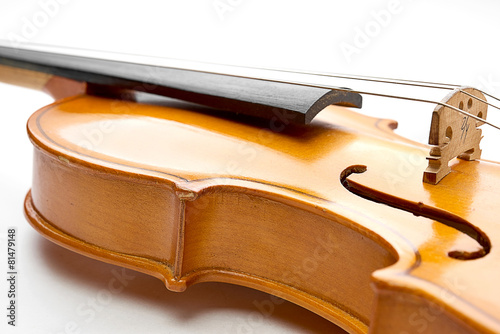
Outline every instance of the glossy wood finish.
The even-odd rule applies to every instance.
[[[43,90],[46,86],[48,82],[53,76],[49,74],[37,72],[25,69],[12,67],[3,65],[0,64],[0,81],[4,83],[15,85],[36,90]]]
[[[353,333],[492,333],[500,331],[500,294],[497,285],[500,252],[494,247],[500,237],[494,218],[500,191],[500,165],[488,162],[455,161],[451,174],[437,186],[421,183],[428,149],[392,134],[393,122],[364,117],[342,107],[328,107],[308,127],[286,124],[286,120],[273,122],[240,119],[207,110],[195,112],[185,107],[147,105],[82,95],[62,100],[35,113],[27,124],[30,137],[35,146],[35,162],[33,186],[25,204],[27,216],[34,227],[49,239],[85,255],[145,272],[163,280],[169,290],[182,291],[192,284],[205,281],[221,281],[253,287],[292,301],[319,314]],[[396,202],[430,209],[434,218],[426,218],[363,198],[350,191],[349,183],[367,189],[380,203],[396,198]],[[474,260],[461,260],[449,254],[478,253],[482,254]],[[469,236],[452,226],[466,226]],[[441,223],[435,220],[455,220],[456,225]],[[354,166],[366,166],[366,173],[350,174],[362,170]]]

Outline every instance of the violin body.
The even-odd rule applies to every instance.
[[[347,108],[334,106],[326,107],[310,125],[292,125],[284,116],[268,121],[236,116],[182,104],[144,104],[83,94],[62,99],[36,112],[28,122],[29,136],[35,147],[33,186],[25,201],[25,212],[30,222],[42,235],[63,246],[87,256],[150,274],[161,279],[170,291],[183,291],[192,284],[208,281],[228,282],[258,289],[301,305],[353,333],[500,333],[499,251],[495,246],[500,240],[500,230],[496,221],[500,191],[500,164],[486,161],[453,161],[452,172],[437,185],[421,183],[429,149],[393,134],[394,122],[362,116]],[[271,298],[268,303],[278,304],[281,300]]]

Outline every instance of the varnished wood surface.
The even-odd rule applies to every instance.
[[[450,251],[477,251],[479,243],[465,234],[438,222],[366,200],[348,191],[341,183],[341,174],[352,165],[368,166],[367,172],[348,178],[380,192],[392,194],[404,201],[420,202],[459,217],[487,235],[492,245],[496,243],[494,222],[489,218],[495,209],[500,173],[498,164],[482,162],[461,162],[453,167],[446,186],[422,185],[421,180],[427,149],[410,144],[391,134],[389,123],[354,115],[351,110],[329,107],[309,128],[287,126],[264,130],[270,124],[241,122],[169,107],[149,106],[85,96],[65,99],[40,111],[30,119],[28,128],[35,147],[35,174],[32,192],[27,198],[26,210],[34,227],[54,241],[87,255],[140,270],[161,278],[169,289],[179,291],[194,283],[205,281],[220,281],[240,284],[276,294],[306,307],[353,332],[389,333],[397,330],[418,331],[419,309],[439,311],[439,316],[426,323],[431,332],[495,332],[499,330],[497,275],[486,275],[480,285],[476,284],[477,272],[493,267],[499,260],[494,246],[485,257],[473,260],[458,260],[447,256]]]
[[[4,65],[0,65],[0,81],[4,83],[20,86],[36,90],[43,90],[46,86],[48,82],[53,76],[50,74],[42,73],[20,68],[12,67]]]

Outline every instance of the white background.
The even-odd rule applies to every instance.
[[[500,31],[500,4],[495,1],[342,1],[265,1],[261,0],[155,1],[26,1],[22,3],[0,0],[0,40],[22,39],[28,42],[127,53],[245,65],[312,70],[456,83],[475,86],[500,96],[500,54],[497,35]],[[286,333],[323,333],[333,330],[329,323],[311,313],[289,303],[278,305],[270,314],[262,314],[255,305],[269,298],[266,294],[240,287],[213,283],[194,286],[181,295],[167,291],[160,281],[145,275],[128,271],[133,277],[120,293],[110,295],[107,287],[117,267],[101,263],[70,252],[46,241],[27,224],[22,213],[23,198],[31,183],[31,145],[26,137],[25,122],[32,112],[52,101],[41,93],[0,84],[1,131],[0,198],[0,267],[6,273],[6,231],[9,226],[17,227],[18,276],[18,328],[6,326],[7,283],[3,278],[0,283],[1,328],[8,333],[63,333],[75,325],[78,333]],[[433,106],[419,103],[398,103],[384,99],[365,97],[363,112],[378,117],[388,117],[399,121],[399,134],[425,142]],[[499,132],[484,129],[483,157],[500,161]],[[430,94],[440,100],[447,92],[412,92],[379,85],[375,88],[392,93]],[[490,109],[489,119],[500,123],[497,110]],[[338,85],[361,89],[360,82],[338,83]]]

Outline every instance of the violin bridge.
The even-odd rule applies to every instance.
[[[429,162],[428,166],[423,175],[423,181],[432,184],[436,184],[448,174],[451,170],[449,163],[453,158],[457,157],[464,160],[474,160],[480,158],[481,152],[479,145],[482,138],[481,129],[477,128],[484,123],[474,119],[457,111],[443,105],[439,105],[433,110],[429,141],[431,146],[430,154],[427,158]],[[481,101],[486,101],[485,96],[479,91],[473,88],[467,87],[454,90],[442,101],[443,103],[460,109],[479,118],[486,119],[487,111],[487,104]]]

